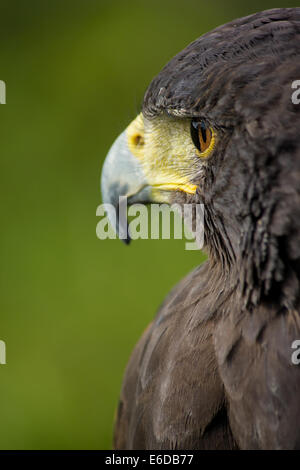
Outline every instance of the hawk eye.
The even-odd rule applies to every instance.
[[[202,120],[193,119],[191,122],[191,137],[194,144],[197,149],[198,149],[200,153],[204,153],[206,150],[210,148],[212,142],[213,136],[213,134],[211,128],[207,126],[207,124]]]

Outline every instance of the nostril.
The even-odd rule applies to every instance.
[[[132,139],[132,144],[137,147],[140,147],[144,145],[144,140],[142,135],[137,133],[138,134],[133,135],[131,141]]]

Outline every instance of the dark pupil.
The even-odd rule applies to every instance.
[[[204,123],[202,121],[200,125],[201,127],[201,131],[203,142],[206,143],[207,137],[206,131],[206,127]]]
[[[199,151],[201,151],[201,144],[199,140],[199,126],[200,128],[202,138],[204,144],[207,140],[207,134],[206,130],[207,130],[205,123],[202,121],[191,120],[191,137],[194,144]]]

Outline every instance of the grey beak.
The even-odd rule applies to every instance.
[[[140,163],[138,159],[131,153],[128,147],[126,132],[125,130],[115,141],[108,153],[103,165],[101,179],[101,190],[103,203],[111,205],[116,212],[118,218],[112,217],[108,206],[107,212],[108,218],[113,228],[121,239],[126,243],[130,243],[130,234],[128,230],[127,217],[125,222],[118,217],[120,201],[125,198],[119,198],[126,195],[129,204],[140,202],[149,202],[151,189],[147,182]]]

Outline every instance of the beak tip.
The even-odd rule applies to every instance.
[[[125,245],[129,245],[131,241],[131,239],[129,235],[128,236],[128,237],[124,239],[122,239],[122,241]]]

